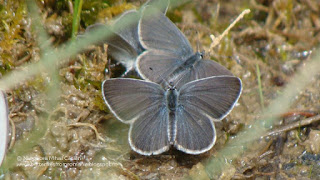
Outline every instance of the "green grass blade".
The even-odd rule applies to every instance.
[[[76,36],[77,36],[80,22],[81,10],[82,10],[83,0],[75,0],[75,4],[73,14],[72,31],[72,40],[75,40]]]
[[[258,84],[259,91],[260,103],[263,111],[265,109],[264,104],[264,100],[262,86],[261,79],[261,75],[260,71],[259,66],[260,65],[256,64],[256,72]]]

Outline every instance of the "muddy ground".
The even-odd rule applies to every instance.
[[[148,157],[137,154],[130,149],[127,139],[129,127],[116,119],[109,111],[102,99],[100,83],[110,76],[109,68],[113,75],[121,74],[122,68],[114,64],[109,64],[106,46],[90,46],[85,51],[70,59],[68,64],[61,66],[53,73],[42,73],[6,92],[8,97],[11,123],[11,140],[7,160],[0,171],[0,179],[98,179],[102,178],[115,179],[177,179],[181,178],[204,179],[320,179],[320,125],[318,121],[257,139],[245,152],[231,160],[226,158],[227,168],[208,170],[208,159],[215,158],[228,142],[261,117],[262,110],[267,107],[272,100],[279,96],[286,85],[293,80],[294,76],[311,58],[320,39],[320,2],[315,0],[230,0],[226,1],[208,0],[198,1],[184,1],[174,8],[170,8],[167,15],[185,34],[195,50],[200,41],[200,49],[208,49],[211,43],[210,34],[218,35],[245,9],[251,9],[251,13],[245,16],[213,50],[207,57],[217,61],[228,68],[236,76],[242,78],[243,90],[240,100],[231,113],[220,123],[215,123],[217,130],[217,142],[210,151],[201,155],[188,155],[176,150],[171,150],[161,155]],[[60,0],[38,0],[37,4],[44,27],[49,36],[48,42],[39,43],[37,34],[30,24],[34,21],[28,16],[26,1],[0,0],[0,74],[2,78],[12,71],[23,71],[24,66],[40,61],[43,47],[48,43],[57,48],[69,40],[71,36],[73,7],[74,1]],[[289,111],[281,115],[271,126],[270,131],[316,116],[320,110],[320,76],[311,77],[313,81],[293,100]],[[94,0],[84,1],[81,14],[80,33],[88,26],[97,22],[110,23],[112,19],[126,10],[140,7],[144,1]],[[40,163],[37,165],[27,166],[28,163]],[[92,163],[86,166],[81,164]]]

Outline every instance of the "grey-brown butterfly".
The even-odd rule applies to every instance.
[[[162,13],[152,7],[146,7],[143,11],[139,24],[138,31],[141,45],[146,50],[137,58],[137,68],[139,75],[143,78],[163,85],[167,82],[171,82],[178,88],[191,81],[212,76],[225,75],[233,76],[233,74],[227,69],[213,60],[207,60],[203,59],[203,54],[199,52],[194,53],[192,48],[189,42],[182,32]]]
[[[102,94],[105,101],[110,110],[118,119],[124,123],[130,124],[129,137],[129,143],[132,149],[137,152],[144,155],[156,155],[166,151],[172,146],[179,150],[189,154],[199,154],[208,151],[214,145],[216,138],[216,133],[213,121],[220,121],[232,110],[238,99],[241,93],[242,87],[241,80],[233,76],[214,76],[189,82],[183,85],[178,89],[170,84],[165,89],[160,85],[153,82],[149,82],[141,80],[125,78],[118,78],[106,80],[102,83]]]
[[[135,74],[136,68],[136,59],[144,50],[140,43],[138,35],[138,24],[141,16],[141,12],[135,9],[126,11],[118,17],[116,19],[112,25],[108,25],[99,23],[89,26],[85,31],[88,32],[98,28],[103,28],[111,34],[107,39],[101,39],[100,43],[105,43],[109,45],[107,50],[108,56],[124,66],[126,70],[122,76],[126,76],[129,72]],[[149,0],[142,6],[141,10],[145,7],[152,7],[156,9],[163,14],[165,14],[168,8],[169,4],[169,0]]]

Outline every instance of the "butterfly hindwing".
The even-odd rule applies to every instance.
[[[164,90],[157,84],[140,80],[125,78],[117,78],[113,79],[105,80],[102,85],[102,91],[103,97],[110,110],[122,121],[126,123],[129,123],[140,117],[143,112],[149,109],[154,107],[159,108],[163,106],[164,100]]]
[[[139,56],[137,60],[137,69],[139,73],[143,78],[159,84],[162,84],[164,80],[165,81],[169,82],[168,79],[170,79],[168,76],[173,73],[175,69],[176,69],[180,66],[181,62],[178,57],[170,52],[166,52],[158,50],[148,50],[150,51],[146,51]]]
[[[176,115],[176,128],[175,141],[174,145],[177,149],[189,154],[199,154],[211,149],[215,142],[216,138],[216,133],[214,125],[211,119],[200,113],[196,107],[181,105],[177,108]]]
[[[165,106],[151,107],[146,111],[142,112],[141,116],[135,121],[131,125],[129,133],[129,142],[132,148],[137,152],[144,155],[156,155],[168,150],[170,145],[169,140],[169,132],[170,134],[169,127],[170,129],[169,123],[167,106],[163,105]]]
[[[221,120],[229,113],[239,98],[242,88],[240,79],[232,76],[216,76],[193,81],[186,84],[181,87],[178,98],[178,107],[176,113],[176,124],[175,147],[180,150],[190,154],[197,154],[202,153],[210,149],[215,144],[216,134],[213,122],[215,120]]]

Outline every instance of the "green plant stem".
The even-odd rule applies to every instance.
[[[260,101],[262,109],[263,110],[265,109],[264,104],[264,100],[262,86],[261,79],[261,75],[260,71],[259,66],[260,65],[256,64],[256,68],[257,78],[259,90]]]
[[[72,30],[72,40],[76,40],[75,39],[78,33],[80,18],[82,8],[83,0],[75,0],[75,3],[73,15]]]

